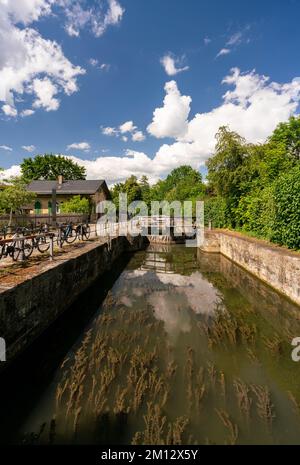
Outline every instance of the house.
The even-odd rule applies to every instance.
[[[56,212],[60,214],[61,204],[69,200],[74,196],[79,195],[90,199],[92,206],[92,213],[95,213],[97,204],[101,201],[110,199],[110,193],[105,180],[64,180],[63,176],[59,176],[57,181],[39,180],[33,181],[27,186],[27,190],[36,193],[36,198],[33,205],[26,206],[27,213],[38,215],[50,215],[52,211],[52,200],[53,190],[56,190]]]

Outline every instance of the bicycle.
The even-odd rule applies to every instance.
[[[8,242],[4,242],[0,243],[0,259],[10,257],[15,261],[26,259],[30,257],[33,251],[33,245],[29,242],[28,242],[17,234]]]
[[[87,224],[81,224],[76,227],[76,233],[77,237],[83,241],[88,240],[90,236],[91,231],[90,230],[90,226]]]
[[[70,244],[74,242],[77,237],[77,233],[75,228],[74,230],[72,223],[70,223],[66,226],[61,226],[59,229],[59,233],[57,237],[57,242],[60,248],[64,244],[62,243],[66,242]]]
[[[48,251],[50,247],[50,238],[43,234],[48,231],[48,227],[41,226],[41,227],[35,230],[36,235],[37,233],[41,237],[32,237],[29,239],[24,240],[25,248],[25,258],[29,258],[35,248],[41,253],[44,253]],[[17,229],[17,234],[20,234],[24,237],[29,236],[33,234],[33,229],[29,229],[25,227]],[[29,254],[29,247],[33,248]]]

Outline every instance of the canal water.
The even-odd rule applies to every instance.
[[[2,439],[5,429],[10,431],[8,440],[13,443],[28,444],[300,444],[300,364],[293,362],[291,341],[300,334],[300,308],[294,305],[267,286],[222,256],[208,254],[182,246],[161,246],[157,245],[132,255],[104,299],[100,292],[101,283],[94,290],[92,295],[88,292],[80,302],[79,314],[88,313],[93,304],[92,316],[80,336],[56,358],[58,363],[42,383],[33,366],[29,371],[35,376],[25,374],[16,391],[7,391],[5,401],[8,410],[1,418]],[[68,323],[72,327],[72,312]],[[68,340],[68,330],[63,338]],[[11,413],[18,408],[20,413]]]

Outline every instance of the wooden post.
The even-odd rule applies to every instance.
[[[52,196],[51,213],[51,221],[52,227],[56,227],[56,190],[54,187],[52,190]]]

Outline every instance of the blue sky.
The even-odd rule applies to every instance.
[[[73,157],[86,166],[89,178],[106,178],[111,184],[133,173],[139,176],[144,172],[153,181],[164,176],[175,167],[187,163],[203,171],[205,162],[213,150],[215,133],[221,124],[227,124],[253,142],[263,142],[278,123],[297,113],[300,96],[300,32],[299,28],[300,0],[268,0],[245,2],[234,0],[94,0],[25,0],[21,2],[0,0],[0,166],[9,169],[5,174],[16,174],[22,158],[45,152],[62,153]]]

